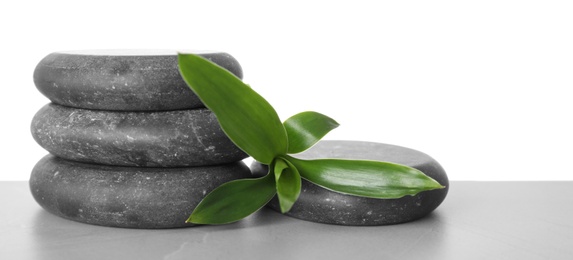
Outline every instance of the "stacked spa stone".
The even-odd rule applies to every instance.
[[[176,52],[106,51],[54,52],[39,62],[34,73],[34,80],[38,90],[52,101],[38,111],[33,119],[31,128],[34,139],[50,153],[37,163],[30,178],[31,192],[38,203],[49,212],[68,219],[86,223],[108,226],[138,228],[168,228],[189,226],[184,222],[195,207],[208,192],[228,181],[251,176],[249,169],[241,160],[248,156],[230,141],[221,129],[213,113],[204,107],[198,98],[187,86],[179,75]],[[238,62],[229,54],[216,52],[204,52],[199,54],[242,78],[242,71]]]

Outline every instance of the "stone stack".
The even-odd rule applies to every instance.
[[[229,140],[221,129],[214,115],[187,86],[179,74],[176,53],[164,51],[145,52],[141,51],[80,51],[52,53],[39,62],[33,74],[37,89],[52,101],[38,111],[33,119],[31,129],[34,139],[50,153],[38,162],[31,173],[30,186],[34,198],[46,210],[61,217],[81,222],[107,226],[135,228],[170,228],[190,226],[184,222],[195,207],[207,193],[225,182],[251,176],[250,170],[241,160],[248,156]],[[217,52],[197,53],[225,68],[237,76],[242,78],[242,71],[238,62],[229,54]]]

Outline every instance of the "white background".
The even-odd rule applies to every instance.
[[[335,118],[342,125],[326,139],[350,139],[390,143],[413,148],[429,154],[440,162],[452,180],[572,180],[573,108],[573,2],[569,1],[365,1],[267,1],[139,1],[23,1],[3,1],[0,5],[0,73],[3,93],[0,97],[1,123],[0,180],[27,180],[35,162],[47,153],[34,142],[29,129],[30,121],[37,110],[49,101],[34,88],[32,76],[36,64],[49,53],[62,50],[87,49],[204,49],[225,51],[237,58],[243,67],[246,82],[272,103],[283,120],[303,110],[315,110]]]

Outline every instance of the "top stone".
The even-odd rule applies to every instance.
[[[199,108],[205,106],[186,84],[179,73],[176,51],[154,50],[92,50],[90,51],[72,51],[51,53],[39,62],[34,72],[34,81],[39,91],[54,103],[77,108],[124,111],[160,111]],[[186,53],[195,53],[226,69],[238,77],[242,79],[242,68],[236,59],[227,53],[210,51],[191,51]]]

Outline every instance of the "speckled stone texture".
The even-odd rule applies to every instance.
[[[421,152],[403,147],[379,143],[350,141],[322,141],[310,149],[295,156],[304,159],[335,158],[364,159],[393,162],[406,165],[420,170],[446,187],[445,189],[435,190],[422,192],[414,196],[408,196],[397,199],[380,199],[364,198],[336,193],[322,188],[303,179],[301,195],[287,215],[304,220],[322,223],[345,225],[381,225],[396,224],[415,220],[425,216],[438,207],[446,197],[449,183],[446,173],[436,160]],[[260,176],[267,173],[267,166],[254,162],[251,166],[254,175]],[[276,196],[268,205],[276,211],[281,211]]]
[[[221,129],[214,114],[205,108],[199,109],[155,112],[121,112],[103,111],[71,108],[50,103],[40,109],[32,120],[31,129],[33,137],[40,145],[51,153],[63,158],[77,161],[110,165],[154,167],[174,167],[212,165],[228,163],[244,159],[248,156],[233,144]]]
[[[34,72],[34,81],[39,91],[53,102],[62,105],[80,108],[106,110],[135,111],[149,111],[186,109],[204,107],[198,98],[185,83],[179,73],[176,51],[168,51],[120,50],[116,51],[91,51],[57,52],[50,54],[40,61]],[[242,68],[236,59],[227,53],[217,52],[195,52],[200,55],[223,67],[240,78],[242,77]]]
[[[35,200],[47,211],[64,218],[80,222],[106,226],[130,228],[171,228],[192,226],[184,223],[198,203],[211,191],[223,183],[233,180],[251,176],[249,168],[242,162],[238,162],[216,166],[198,167],[164,168],[121,167],[87,164],[65,160],[51,155],[47,155],[37,163],[32,172],[30,180],[30,189]]]

